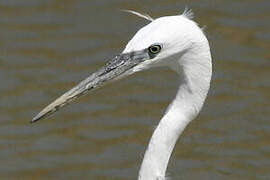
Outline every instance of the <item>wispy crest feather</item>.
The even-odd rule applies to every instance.
[[[135,11],[129,10],[121,10],[121,11],[130,13],[142,18],[143,18],[150,21],[154,21],[154,20],[151,16],[147,14],[143,14]]]
[[[194,18],[194,14],[192,10],[193,9],[190,9],[186,7],[183,13],[181,14],[184,16],[189,19],[193,19]]]

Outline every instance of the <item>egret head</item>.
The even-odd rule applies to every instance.
[[[195,22],[191,20],[192,14],[187,14],[193,12],[188,12],[181,15],[173,16],[168,16],[159,18],[153,21],[149,24],[140,29],[128,43],[125,48],[123,52],[124,54],[129,53],[133,53],[144,54],[144,59],[138,64],[128,71],[128,73],[136,72],[156,66],[168,66],[172,65],[175,61],[180,59],[182,55],[190,51],[196,51],[196,48],[200,46],[200,43],[208,43],[202,31]]]
[[[94,73],[75,87],[57,99],[38,114],[31,122],[34,122],[53,113],[77,98],[109,82],[126,76],[142,70],[157,66],[173,66],[176,60],[184,64],[188,62],[181,62],[181,56],[188,52],[196,49],[196,45],[199,42],[207,42],[207,41],[199,27],[189,17],[191,12],[185,12],[183,15],[162,17],[152,21],[152,22],[140,29],[128,43],[123,52],[115,57],[99,70]]]

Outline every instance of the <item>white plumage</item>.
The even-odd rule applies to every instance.
[[[182,15],[162,17],[155,20],[146,26],[139,30],[126,46],[124,53],[144,48],[158,42],[163,45],[163,49],[157,57],[151,60],[143,62],[128,72],[129,74],[156,66],[168,66],[180,76],[179,88],[175,98],[168,108],[166,113],[160,122],[153,134],[144,157],[140,170],[138,180],[161,180],[165,179],[165,174],[170,156],[178,138],[188,123],[196,117],[202,107],[208,91],[209,90],[212,71],[211,55],[208,42],[204,34],[194,21],[192,21],[193,15],[192,11],[186,9]]]
[[[134,73],[139,71],[148,69],[152,67],[163,66],[169,67],[177,73],[179,77],[179,88],[175,98],[170,105],[153,134],[144,157],[140,170],[138,180],[164,180],[166,176],[166,171],[169,159],[178,138],[186,126],[191,121],[197,116],[203,105],[209,89],[212,72],[212,68],[211,55],[208,41],[202,31],[192,19],[193,15],[192,11],[186,9],[183,14],[174,16],[169,16],[153,19],[148,15],[142,14],[132,11],[127,11],[151,21],[149,24],[139,30],[126,46],[123,52],[117,56],[104,66],[79,84],[57,99],[41,111],[31,122],[35,122],[55,112],[67,104],[90,91],[96,89],[109,82]]]

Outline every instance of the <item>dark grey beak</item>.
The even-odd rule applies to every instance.
[[[106,64],[106,65],[91,75],[83,81],[73,88],[64,94],[46,107],[37,115],[30,121],[33,123],[52,114],[79,97],[104,85],[105,84],[118,78],[126,72],[142,62],[150,58],[147,49],[143,49],[145,50],[130,52],[132,53],[121,54],[117,56]]]

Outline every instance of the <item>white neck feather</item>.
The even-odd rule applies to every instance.
[[[164,180],[169,159],[178,138],[188,123],[194,119],[198,114],[203,104],[210,86],[211,75],[212,73],[211,57],[208,43],[207,43],[192,52],[192,50],[185,54],[178,60],[171,64],[171,68],[177,72],[180,77],[180,85],[177,94],[175,98],[169,107],[166,113],[155,130],[150,141],[141,166],[138,179],[141,180]]]

